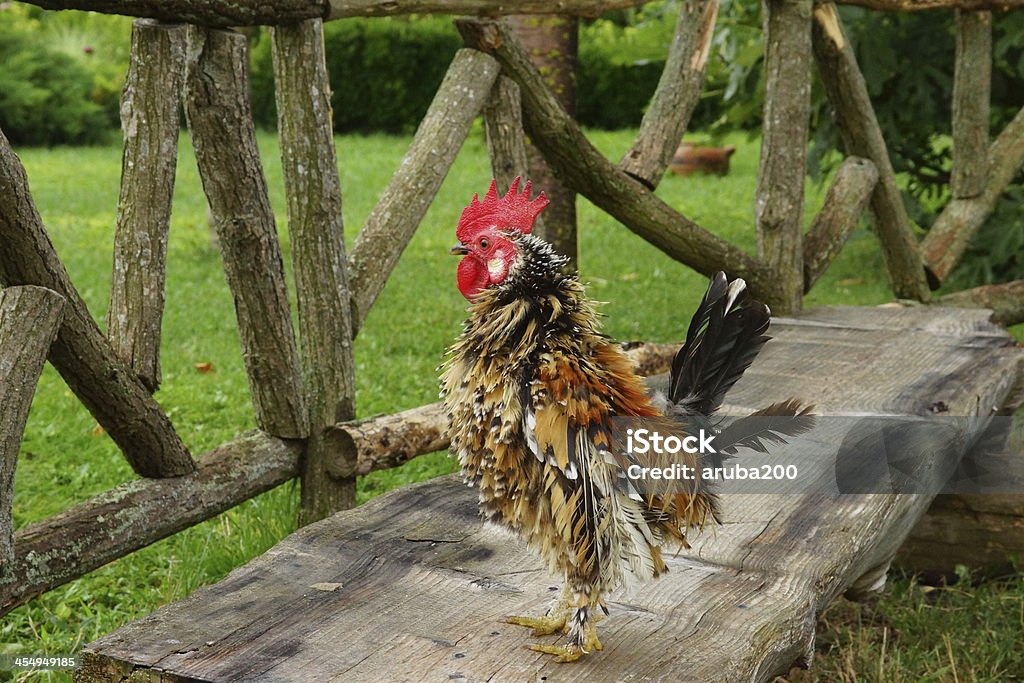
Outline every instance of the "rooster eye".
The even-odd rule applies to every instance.
[[[489,240],[486,238],[482,238],[479,243],[482,249],[487,249],[489,245]]]

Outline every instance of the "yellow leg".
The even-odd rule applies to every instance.
[[[514,616],[507,617],[505,621],[507,623],[532,628],[534,636],[544,636],[566,631],[567,615],[564,611],[561,615],[552,615],[540,617]]]

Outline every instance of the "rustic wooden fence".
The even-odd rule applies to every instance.
[[[781,312],[796,313],[869,204],[896,296],[929,302],[930,288],[945,278],[1024,160],[1024,110],[989,144],[987,109],[993,7],[1022,7],[1024,0],[845,0],[882,10],[958,8],[953,198],[923,243],[913,235],[864,82],[833,4],[801,0],[767,0],[765,127],[756,202],[758,256],[750,255],[682,215],[653,194],[698,100],[718,9],[718,0],[681,1],[676,33],[663,75],[633,146],[617,165],[599,154],[557,102],[513,33],[494,17],[458,20],[467,48],[457,53],[402,163],[347,254],[342,232],[341,203],[322,39],[323,19],[422,12],[478,15],[532,13],[595,15],[606,9],[644,4],[644,0],[512,0],[499,6],[484,0],[248,0],[196,2],[192,0],[33,0],[42,7],[84,9],[140,16],[133,26],[131,63],[123,98],[124,155],[114,248],[114,270],[106,336],[90,315],[49,239],[32,199],[23,167],[0,133],[0,299],[0,562],[0,614],[55,586],[210,517],[297,476],[302,479],[301,522],[309,522],[354,504],[355,477],[448,447],[439,404],[356,422],[352,341],[438,190],[476,116],[483,112],[494,174],[503,185],[526,170],[523,129],[567,185],[676,259],[707,275],[720,269],[747,279],[755,294]],[[181,101],[184,107],[237,315],[258,431],[193,458],[156,400],[165,265]],[[140,478],[14,533],[11,518],[13,476],[27,414],[44,359],[50,362],[120,448]],[[271,24],[276,93],[298,306],[298,343],[293,329],[281,252],[257,148],[248,97],[246,39],[226,26]],[[833,104],[847,154],[807,235],[803,230],[804,173],[813,61]],[[948,296],[949,304],[993,306],[1004,323],[1024,319],[1021,281]],[[642,371],[662,370],[673,349],[667,345],[638,345],[629,351]]]

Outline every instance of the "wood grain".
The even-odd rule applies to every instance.
[[[305,528],[220,582],[88,645],[78,680],[119,681],[125,673],[209,680],[500,681],[766,681],[810,657],[816,613],[851,587],[876,581],[931,497],[927,495],[835,495],[826,488],[801,494],[724,495],[724,525],[700,536],[692,549],[668,558],[671,573],[637,593],[612,595],[609,617],[598,625],[606,649],[572,665],[560,665],[523,647],[536,641],[526,630],[502,624],[505,615],[543,612],[559,583],[518,540],[478,520],[475,492],[452,476],[403,488]],[[942,400],[955,415],[982,412],[1003,400],[1022,353],[984,312],[908,308],[832,309],[774,322],[774,339],[728,397],[727,411],[738,414],[791,395],[816,402],[822,414],[926,415],[931,402]],[[938,477],[962,455],[965,443],[941,446],[931,476]]]

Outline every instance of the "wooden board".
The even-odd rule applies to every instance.
[[[478,521],[475,492],[451,476],[403,488],[303,529],[226,578],[88,645],[77,680],[332,681],[765,681],[811,656],[816,614],[843,591],[877,584],[884,568],[932,497],[927,495],[833,495],[827,492],[724,496],[724,525],[702,535],[690,550],[669,559],[670,574],[632,594],[611,597],[611,615],[598,625],[605,649],[567,666],[525,648],[540,639],[502,621],[509,614],[542,614],[559,583],[517,539]],[[794,395],[814,402],[822,415],[925,415],[940,401],[951,415],[987,414],[1009,392],[1024,355],[981,311],[930,309],[841,309],[822,309],[795,320],[776,320],[771,331],[775,338],[729,397],[728,412],[739,413]],[[966,440],[935,454],[937,478],[962,456]]]

